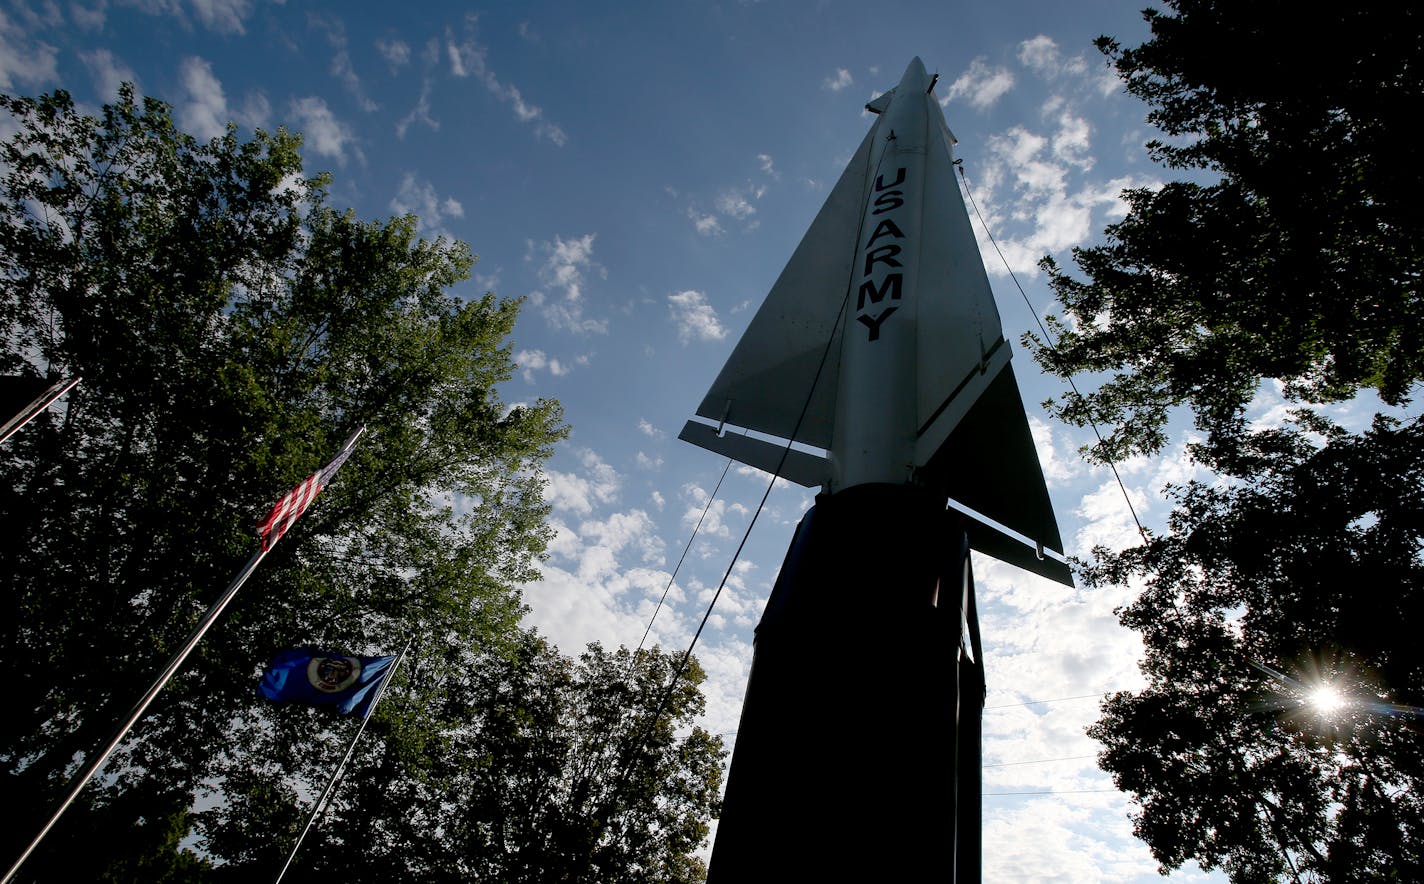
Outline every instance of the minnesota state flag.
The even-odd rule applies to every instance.
[[[382,682],[396,657],[392,656],[358,657],[311,649],[292,649],[278,653],[264,672],[258,692],[273,701],[335,706],[338,713],[366,716]]]

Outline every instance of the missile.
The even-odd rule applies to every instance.
[[[1018,388],[998,313],[955,176],[954,143],[924,65],[916,57],[895,88],[866,105],[877,118],[698,408],[679,438],[830,495],[862,484],[912,484],[942,495],[969,517],[968,530],[971,548],[1071,586],[1072,579]],[[728,425],[759,434],[728,434]]]
[[[896,87],[868,104],[876,120],[679,438],[820,491],[797,528],[756,631],[754,656],[708,872],[710,883],[774,880],[861,880],[977,882],[980,878],[981,728],[985,681],[970,561],[970,548],[1071,586],[1072,581],[993,297],[955,176],[951,135],[922,62],[914,58]]]

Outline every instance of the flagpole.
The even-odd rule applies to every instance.
[[[62,379],[52,385],[22,410],[0,427],[0,444],[2,444],[81,381],[82,377],[76,377],[70,380]]]
[[[380,683],[355,735],[351,741],[344,756],[335,768],[322,793],[314,805],[301,832],[291,850],[282,868],[274,880],[274,884],[279,884],[290,867],[302,844],[336,785],[343,770],[353,753],[356,745],[363,733],[369,720],[392,678],[414,640],[412,636],[406,643]]]
[[[44,826],[0,880],[0,884],[9,884],[21,867],[110,757],[220,615],[277,541],[257,550],[188,637],[183,646],[169,661],[158,677],[134,707],[103,749],[76,779],[69,793]],[[341,451],[347,451],[366,428],[362,427],[349,438]]]

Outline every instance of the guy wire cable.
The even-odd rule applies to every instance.
[[[999,246],[983,215],[974,199],[968,183],[961,158],[954,161],[964,185],[964,191],[979,220],[981,225],[1001,260],[1048,344],[1050,349],[1056,349],[1056,343],[1041,320]],[[1138,531],[1144,542],[1148,542],[1149,538],[1137,514],[1115,463],[1109,456],[1105,460],[1117,483]],[[1088,421],[1101,448],[1104,446],[1104,439],[1095,420],[1090,415]],[[1070,375],[1065,379],[1073,393],[1081,403],[1084,399]]]

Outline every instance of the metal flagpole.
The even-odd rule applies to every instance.
[[[413,635],[406,643],[384,677],[369,705],[358,729],[350,743],[344,756],[334,770],[321,795],[316,802],[303,828],[291,850],[282,868],[274,880],[274,884],[280,884],[298,852],[306,836],[314,824],[335,787],[345,766],[354,752],[355,747],[363,733],[369,720],[392,678],[413,642]]]
[[[276,542],[276,540],[255,552],[216,603],[211,607],[180,649],[169,661],[158,677],[114,733],[105,747],[77,778],[69,793],[25,850],[0,880],[0,884],[10,884],[16,873],[104,764],[193,650]],[[347,452],[363,431],[364,426],[351,436],[340,451]]]
[[[62,379],[45,390],[40,396],[0,427],[0,444],[2,444],[23,427],[80,382],[82,378],[76,377],[72,379]]]

